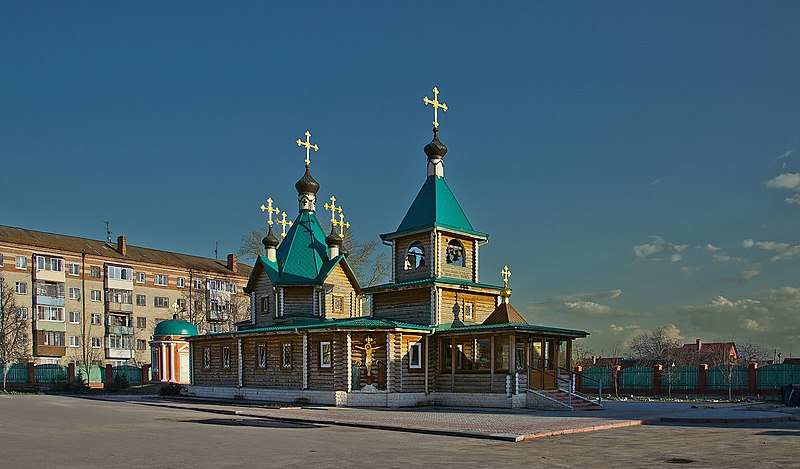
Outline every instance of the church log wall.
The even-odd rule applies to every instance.
[[[261,337],[253,337],[243,338],[243,387],[261,387],[295,389],[301,389],[302,383],[302,337],[296,334],[286,334],[284,335],[273,335]],[[291,343],[292,351],[292,368],[282,368],[282,343]],[[266,353],[266,367],[260,367],[258,361],[258,345],[264,345]]]
[[[373,295],[373,317],[380,319],[391,319],[423,325],[429,325],[431,321],[431,295],[429,287],[392,292],[388,292],[378,293]]]
[[[441,260],[441,276],[468,280],[472,280],[473,266],[475,261],[473,240],[445,235],[441,236],[441,243],[439,251],[439,257]],[[447,254],[448,246],[451,240],[457,240],[463,245],[464,266],[462,267],[459,263],[447,264]]]
[[[431,266],[434,261],[434,256],[436,252],[435,248],[431,242],[431,236],[429,232],[426,232],[411,236],[398,238],[394,242],[394,257],[393,261],[395,266],[395,282],[400,282],[431,277]],[[420,266],[419,268],[406,270],[405,265],[407,251],[414,241],[419,241],[423,246],[425,255],[424,266]]]
[[[492,294],[471,292],[459,290],[455,290],[443,289],[442,293],[441,316],[441,323],[446,324],[454,321],[457,313],[459,321],[464,321],[482,323],[494,310],[496,306],[496,296]],[[464,315],[465,307],[466,303],[473,303],[473,319],[466,319]]]
[[[283,287],[284,295],[284,316],[296,315],[311,316],[314,314],[313,287],[308,287],[294,286],[292,287]]]
[[[211,340],[203,340],[199,342],[191,343],[193,384],[203,386],[210,385],[217,386],[236,387],[238,384],[238,343],[236,339],[230,338],[225,339]],[[225,368],[222,363],[223,349],[227,347],[230,354],[229,367]],[[209,368],[204,367],[204,359],[205,349],[209,350],[210,357]]]
[[[274,325],[274,317],[277,307],[276,296],[271,282],[268,275],[265,271],[261,270],[257,277],[255,290],[256,294],[255,312],[256,318],[255,323],[257,327],[264,327]],[[269,310],[264,312],[263,305],[263,298],[268,298],[269,306]]]
[[[355,291],[341,264],[336,266],[326,280],[325,283],[332,286],[331,290],[326,292],[324,309],[326,318],[335,319],[342,319],[354,316],[353,307],[351,303],[351,294]],[[340,311],[334,310],[334,297],[340,297],[342,306]]]
[[[309,343],[308,358],[309,371],[308,376],[308,387],[312,390],[335,390],[335,367],[339,367],[343,366],[341,362],[337,362],[335,356],[336,354],[334,350],[334,362],[332,367],[328,368],[321,367],[320,362],[320,342],[330,342],[335,346],[336,338],[334,334],[310,334],[308,342]]]
[[[424,367],[416,369],[410,368],[410,358],[409,351],[411,344],[419,342],[422,343],[423,362],[426,359],[424,345],[425,340],[423,336],[414,334],[407,334],[403,333],[402,340],[397,340],[396,344],[398,352],[397,356],[401,358],[398,362],[398,377],[402,375],[402,392],[425,392],[425,371]]]

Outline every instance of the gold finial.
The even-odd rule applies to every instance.
[[[448,109],[447,104],[438,102],[438,97],[439,91],[437,87],[434,87],[432,91],[433,91],[434,95],[434,99],[430,100],[426,95],[423,100],[425,105],[432,105],[434,110],[434,119],[433,124],[435,129],[438,129],[439,124],[438,119],[438,109],[442,109],[445,113]]]
[[[502,290],[500,295],[502,298],[503,303],[509,303],[509,298],[511,297],[512,291],[508,286],[508,280],[511,275],[511,271],[509,270],[507,264],[500,273],[504,279],[504,287]]]
[[[335,205],[336,199],[334,195],[330,197],[331,204],[326,203],[324,206],[325,210],[331,210],[331,223],[334,227],[336,224],[336,214],[337,210],[340,214],[342,212],[342,208]]]
[[[285,237],[286,235],[287,226],[290,227],[293,225],[293,221],[287,221],[286,218],[287,215],[286,212],[282,212],[281,217],[282,215],[282,219],[277,221],[276,223],[282,225],[282,234],[281,232],[282,237]]]
[[[296,142],[298,145],[306,148],[306,155],[305,164],[306,168],[310,168],[310,150],[313,149],[318,152],[319,148],[316,144],[310,144],[310,139],[311,133],[308,131],[305,132],[306,139],[307,140],[303,141],[299,138]]]
[[[332,219],[332,225],[334,226],[338,226],[340,231],[339,234],[340,238],[344,239],[344,236],[343,231],[345,227],[349,229],[350,227],[350,223],[348,222],[344,222],[345,217],[340,208],[339,218],[341,218],[337,221]]]
[[[267,222],[270,227],[274,224],[272,219],[273,213],[277,215],[280,211],[278,207],[273,207],[273,199],[269,198],[267,200],[267,205],[261,204],[260,208],[263,213],[264,211],[268,212],[268,220]]]

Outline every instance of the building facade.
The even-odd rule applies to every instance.
[[[25,337],[33,363],[62,364],[89,362],[100,365],[141,364],[150,362],[150,341],[157,324],[176,315],[193,323],[202,331],[225,331],[233,329],[233,323],[249,315],[247,298],[242,291],[250,272],[250,267],[239,263],[233,253],[224,261],[128,245],[125,236],[120,236],[114,243],[0,225],[0,275],[3,279],[3,288],[13,289],[16,312],[29,322]]]

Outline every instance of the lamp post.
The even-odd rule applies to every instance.
[[[672,374],[676,365],[674,361],[674,359],[670,365],[670,369],[668,377],[668,398],[671,399],[671,391],[673,378],[673,374]]]

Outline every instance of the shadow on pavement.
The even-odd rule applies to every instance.
[[[235,419],[212,418],[208,419],[196,419],[180,420],[181,422],[213,425],[234,426],[264,427],[269,428],[293,428],[297,429],[318,428],[322,428],[322,425],[279,421],[259,419]]]

